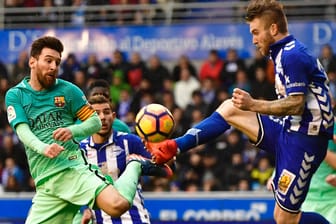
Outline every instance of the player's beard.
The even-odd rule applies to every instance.
[[[56,72],[43,74],[41,68],[40,70],[39,65],[37,65],[36,73],[37,77],[37,79],[42,88],[47,89],[51,88],[55,83],[56,79],[56,75],[54,73]]]
[[[259,51],[260,51],[262,55],[267,56],[270,54],[270,45],[272,45],[275,41],[275,40],[272,35],[268,32],[266,34],[262,45],[259,49]]]

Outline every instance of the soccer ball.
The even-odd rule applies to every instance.
[[[150,104],[143,107],[137,114],[135,120],[136,124],[135,129],[138,135],[143,139],[150,142],[159,142],[164,140],[170,137],[174,129],[175,123],[174,119],[170,111],[164,106],[160,104]]]

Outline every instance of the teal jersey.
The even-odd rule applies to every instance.
[[[115,118],[112,125],[113,130],[127,133],[131,133],[130,129],[127,124],[120,120],[121,119]]]
[[[80,152],[78,144],[71,140],[66,142],[55,141],[52,136],[53,132],[58,128],[72,126],[77,118],[76,113],[82,108],[88,104],[86,97],[80,89],[71,83],[57,78],[55,85],[51,89],[40,91],[36,91],[28,84],[29,78],[28,76],[17,85],[9,90],[6,95],[6,104],[8,115],[8,120],[11,126],[14,130],[17,125],[21,123],[27,123],[34,134],[43,142],[49,144],[56,143],[63,146],[66,149],[55,158],[51,159],[41,154],[26,146],[26,152],[31,174],[35,181],[36,185],[45,179],[67,168],[80,164],[84,162]]]
[[[323,161],[320,166],[317,170],[315,174],[313,175],[309,190],[308,196],[307,197],[309,201],[309,199],[316,200],[329,200],[333,199],[334,203],[336,203],[336,191],[335,187],[331,186],[330,184],[326,183],[325,178],[330,174],[336,174],[336,170],[335,170],[324,161]],[[328,146],[328,150],[332,152],[336,153],[336,145],[333,140],[330,140]],[[336,133],[336,124],[334,127],[334,133]]]

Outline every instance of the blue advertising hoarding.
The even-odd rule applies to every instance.
[[[271,193],[245,192],[202,192],[190,193],[182,192],[178,193],[164,192],[158,193],[144,193],[145,205],[151,215],[151,219],[152,223],[169,223],[173,224],[184,223],[195,223],[199,224],[204,223],[246,223],[244,224],[261,223],[269,224],[273,223],[273,216],[274,200]],[[0,223],[4,222],[11,223],[23,223],[31,205],[31,197],[25,197],[21,198],[13,197],[7,197],[5,198],[0,198]]]
[[[247,24],[205,24],[201,25],[182,25],[160,26],[140,26],[118,27],[92,28],[45,29],[0,30],[0,44],[1,50],[0,59],[8,64],[15,61],[20,51],[27,50],[32,41],[38,37],[44,35],[51,35],[59,37],[63,42],[65,46],[64,56],[70,53],[74,53],[81,59],[85,58],[89,53],[97,53],[98,58],[102,60],[111,57],[111,53],[117,48],[126,53],[126,56],[135,51],[140,52],[144,59],[154,54],[158,55],[164,60],[176,60],[180,55],[184,54],[195,60],[204,59],[207,55],[209,50],[216,49],[224,54],[227,49],[232,48],[237,49],[241,57],[245,58],[250,57],[254,54],[254,48]],[[301,23],[291,23],[289,26],[290,33],[294,34],[296,38],[306,44],[313,53],[317,56],[323,44],[329,43],[336,49],[336,22],[303,22]]]

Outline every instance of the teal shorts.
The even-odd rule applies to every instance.
[[[82,205],[87,205],[93,209],[95,204],[95,199],[97,196],[109,183],[104,177],[100,170],[84,164],[69,168],[58,174],[53,176],[36,189],[36,193],[33,199],[32,204],[26,223],[29,224],[46,223],[50,224],[61,223],[72,223],[73,218]]]

